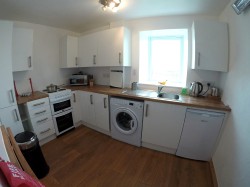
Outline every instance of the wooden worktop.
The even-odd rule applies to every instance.
[[[178,100],[162,98],[157,97],[156,95],[157,95],[155,91],[149,90],[139,90],[133,91],[129,89],[126,89],[112,88],[108,86],[102,86],[97,85],[93,86],[66,86],[65,88],[71,89],[72,91],[79,90],[97,93],[104,94],[111,96],[123,97],[126,98],[143,100],[159,102],[163,103],[167,103],[179,105],[182,105],[190,107],[194,107],[210,109],[225,111],[231,111],[230,107],[225,105],[224,104],[221,100],[218,100],[205,97],[198,97],[186,96],[180,95],[180,99]]]
[[[38,91],[33,92],[30,96],[21,97],[23,96],[18,96],[17,99],[17,104],[24,104],[31,101],[43,98],[48,97],[48,94]]]

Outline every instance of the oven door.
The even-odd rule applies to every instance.
[[[72,109],[70,110],[68,110],[59,114],[53,116],[54,126],[55,126],[56,134],[59,135],[73,128],[75,128],[73,118]]]
[[[57,101],[51,102],[51,109],[52,115],[55,115],[68,110],[72,109],[71,102],[70,98],[66,98],[66,99],[59,100]]]

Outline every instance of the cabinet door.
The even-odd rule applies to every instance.
[[[81,104],[80,101],[80,96],[79,91],[73,91],[72,93],[71,102],[73,110],[73,114],[74,122],[76,123],[80,121],[81,121],[81,115],[80,111],[81,113],[80,104]]]
[[[103,31],[100,32],[100,36],[98,44],[98,66],[121,66],[123,63],[123,37],[124,32],[123,27],[118,27],[120,28],[115,28]]]
[[[14,26],[13,31],[13,44],[12,55],[13,59],[12,63],[13,67],[13,72],[15,71],[19,71],[32,70],[33,68],[32,62],[33,62],[33,37],[33,30],[24,28],[15,28]]]
[[[20,116],[17,105],[16,105],[2,109],[0,109],[0,119],[2,124],[6,126],[4,127],[10,127],[14,135],[14,136],[19,133],[24,131]]]
[[[0,69],[0,108],[4,108],[16,104],[16,99],[14,91],[13,81],[12,68],[12,32],[13,26],[12,22],[6,21],[2,21],[0,20]]]
[[[90,67],[95,66],[98,64],[97,59],[97,47],[98,37],[98,33],[94,33],[92,34],[88,34],[90,35],[83,36],[79,38],[78,55],[79,56],[78,58],[79,66],[84,67]]]
[[[66,36],[61,39],[60,48],[60,59],[61,57],[60,64],[61,68],[65,68],[78,67],[78,38],[73,36]]]
[[[174,151],[171,153],[174,153],[177,148],[181,134],[182,129],[184,121],[186,109],[186,107],[176,105],[168,104],[157,103],[155,102],[146,101],[144,105],[145,106],[143,123],[142,140],[144,142],[145,142],[159,146],[165,147]]]
[[[83,121],[88,123],[89,124],[95,124],[94,103],[93,93],[82,91],[80,91],[80,95],[81,109],[82,112],[81,113],[82,119]]]
[[[192,42],[193,48],[193,57],[192,68],[195,69],[209,70],[227,72],[228,70],[228,30],[227,23],[220,22],[216,21],[209,21],[202,20],[193,22],[192,32],[193,38]]]
[[[95,125],[100,128],[106,131],[109,131],[109,111],[108,96],[103,94],[94,94],[94,98],[95,114]]]

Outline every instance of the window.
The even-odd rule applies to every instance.
[[[144,31],[140,32],[140,51],[139,74],[139,82],[146,84],[158,84],[158,81],[162,81],[167,80],[167,86],[182,87],[186,87],[187,65],[187,58],[188,48],[187,41],[188,29],[169,29],[167,30],[162,30]]]

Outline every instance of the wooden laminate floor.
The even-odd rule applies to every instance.
[[[185,159],[168,154],[141,147],[140,148],[115,140],[110,137],[83,126],[81,126],[76,129],[67,133],[60,137],[42,146],[42,150],[47,161],[50,167],[50,171],[48,175],[40,181],[47,187],[67,187],[100,186],[109,187],[113,186],[126,187],[158,187],[162,186],[173,187],[209,187],[213,186],[211,173],[208,162],[202,162]]]

